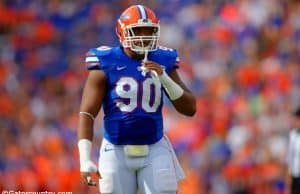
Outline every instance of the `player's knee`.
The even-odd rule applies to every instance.
[[[101,194],[112,194],[114,191],[114,174],[111,172],[102,172],[101,175],[101,179],[99,179],[99,187],[100,187],[99,189]]]

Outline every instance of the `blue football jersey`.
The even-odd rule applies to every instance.
[[[104,119],[104,137],[113,144],[122,145],[130,144],[134,145],[149,144],[153,144],[162,138],[163,134],[163,120],[162,116],[163,94],[163,88],[160,82],[157,78],[152,78],[149,72],[143,76],[140,69],[142,61],[130,58],[124,52],[121,47],[100,47],[90,49],[86,58],[86,62],[88,70],[97,69],[102,70],[106,76],[106,94],[103,101]],[[160,47],[159,49],[148,54],[148,59],[162,65],[168,73],[172,68],[177,67],[178,58],[176,50],[163,47]]]

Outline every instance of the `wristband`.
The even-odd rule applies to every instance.
[[[159,79],[162,84],[162,85],[166,91],[166,92],[169,96],[171,100],[175,100],[179,98],[183,95],[184,91],[178,84],[169,77],[165,71],[163,71],[163,73],[160,77],[159,75]]]
[[[79,152],[80,162],[80,171],[83,172],[96,172],[97,170],[97,166],[92,162],[90,157],[91,155],[92,143],[90,140],[86,139],[80,139],[78,143]]]
[[[84,162],[89,161],[91,160],[90,156],[91,158],[92,142],[90,140],[86,139],[80,139],[78,142],[79,155],[80,159],[80,163],[82,164]]]

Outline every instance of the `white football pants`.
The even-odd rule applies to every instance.
[[[99,180],[100,194],[137,194],[137,190],[142,194],[175,194],[178,188],[178,181],[184,178],[184,174],[171,145],[167,137],[163,137],[159,142],[149,145],[149,154],[144,157],[130,157],[124,154],[124,146],[120,145],[114,145],[110,143],[105,139],[103,139],[100,151],[99,164],[99,171],[102,178]]]

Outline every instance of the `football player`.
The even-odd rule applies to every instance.
[[[175,194],[178,188],[177,182],[184,177],[182,169],[167,138],[164,134],[162,113],[163,99],[163,93],[167,95],[178,112],[188,116],[193,116],[196,111],[196,99],[181,80],[176,70],[179,64],[179,60],[176,50],[159,46],[160,27],[158,19],[152,10],[142,5],[135,5],[128,8],[123,12],[118,20],[116,31],[121,43],[118,47],[100,47],[90,49],[86,57],[86,62],[89,73],[84,89],[80,108],[78,132],[78,144],[80,159],[80,168],[82,179],[86,185],[96,185],[96,181],[91,178],[91,173],[97,172],[97,167],[92,161],[90,157],[92,146],[94,120],[102,106],[104,111],[104,136],[101,147],[98,167],[100,194],[136,194],[138,190],[143,194]]]

